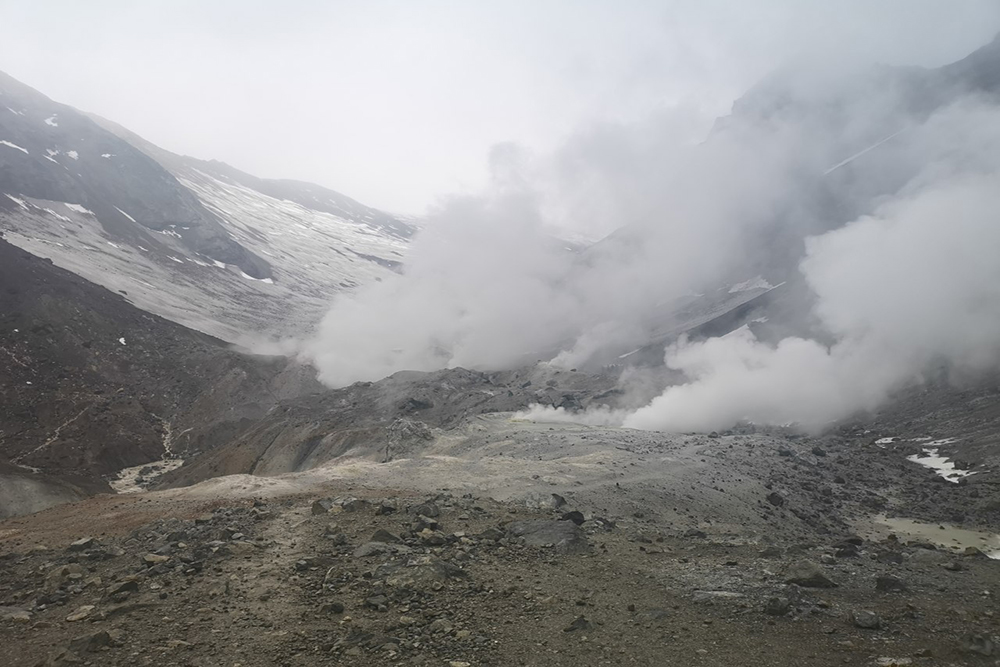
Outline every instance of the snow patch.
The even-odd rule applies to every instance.
[[[118,339],[118,341],[119,343],[124,346],[126,345],[126,339],[123,337],[122,337]]]
[[[730,293],[735,293],[745,291],[749,291],[757,289],[772,289],[775,287],[770,284],[761,276],[757,276],[746,281],[734,285],[727,291]]]
[[[76,212],[93,216],[95,215],[93,212],[86,208],[81,205],[69,203],[63,203],[69,209]]]
[[[58,123],[56,119],[58,115],[54,115],[50,117],[45,119],[45,124],[54,127],[59,127]]]
[[[9,141],[5,140],[0,140],[0,144],[20,151],[26,154],[30,154],[28,150]]]
[[[18,204],[21,208],[27,211],[30,210],[28,205],[26,201],[9,194],[5,194],[6,197],[11,200]]]
[[[136,224],[136,220],[131,216],[127,213],[121,209],[117,207],[115,207],[118,212],[119,212],[132,222]]]
[[[77,151],[73,150],[66,152],[66,155],[71,158],[75,160],[79,160],[79,155]]]
[[[258,279],[251,276],[240,270],[240,274],[243,278],[254,281],[258,282],[262,282],[268,284],[274,284],[271,278]]]
[[[105,153],[100,155],[102,156],[100,157],[107,159],[111,159],[109,158],[115,157],[115,154]]]
[[[957,483],[963,478],[974,474],[978,471],[957,469],[954,462],[944,456],[940,456],[938,447],[927,447],[923,449],[923,455],[915,454],[907,457],[907,460],[934,470],[940,476],[951,483]],[[956,441],[953,437],[928,443],[932,445],[941,445],[950,444]]]
[[[51,209],[47,208],[43,208],[43,210],[52,216],[62,221],[67,222],[72,222],[71,219],[58,213]]]

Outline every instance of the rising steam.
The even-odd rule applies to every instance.
[[[992,100],[956,95],[946,103],[914,103],[912,90],[885,84],[892,76],[879,70],[819,80],[796,72],[768,82],[742,100],[732,116],[716,124],[697,145],[690,142],[690,115],[668,112],[637,124],[595,127],[578,134],[554,155],[537,158],[505,145],[492,155],[494,181],[488,193],[443,202],[414,244],[405,274],[337,300],[307,351],[330,386],[377,379],[398,370],[462,366],[491,369],[545,360],[568,368],[586,364],[602,348],[645,344],[650,320],[677,298],[761,275],[804,282],[811,296],[801,307],[809,328],[770,344],[756,339],[748,328],[704,341],[677,340],[665,349],[665,370],[684,377],[633,411],[598,409],[580,415],[536,406],[526,417],[681,431],[722,429],[743,420],[772,424],[797,423],[812,429],[877,404],[933,367],[962,372],[995,369],[1000,361],[1000,111]],[[556,240],[568,232],[618,231],[583,252]]]

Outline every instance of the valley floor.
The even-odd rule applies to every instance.
[[[278,477],[229,476],[180,489],[125,495],[102,495],[0,523],[0,633],[6,664],[192,665],[196,666],[319,665],[884,665],[993,664],[1000,562],[985,555],[995,524],[989,483],[952,483],[906,458],[913,444],[881,442],[870,433],[847,431],[817,439],[747,431],[711,436],[678,436],[572,425],[519,422],[506,414],[473,417],[412,456],[384,463],[356,460]],[[959,519],[968,534],[938,528]],[[885,524],[886,517],[908,517],[911,523]]]

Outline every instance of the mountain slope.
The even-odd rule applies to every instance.
[[[106,233],[125,240],[159,246],[168,239],[156,239],[150,234],[175,230],[170,240],[188,251],[216,261],[234,264],[250,275],[259,278],[270,277],[270,268],[266,262],[233,241],[212,214],[168,172],[140,151],[103,129],[83,114],[55,102],[0,72],[0,134],[0,192],[74,204],[92,211]]]
[[[399,267],[414,227],[323,187],[292,181],[266,181],[220,163],[179,156],[157,147],[112,122],[81,114],[3,75],[0,84],[0,226],[10,242],[108,288],[125,292],[138,307],[230,341],[300,335],[319,319],[336,293],[385,277]]]
[[[264,414],[279,399],[318,389],[311,371],[280,358],[250,357],[231,351],[225,343],[137,309],[125,299],[0,240],[0,517],[38,510],[57,502],[106,490],[122,468],[155,462],[162,457],[184,457],[215,446]]]

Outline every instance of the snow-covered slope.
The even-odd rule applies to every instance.
[[[179,156],[154,146],[124,128],[57,103],[5,75],[0,75],[0,230],[10,242],[108,288],[122,292],[139,307],[230,341],[303,334],[325,311],[336,293],[386,276],[399,267],[414,227],[333,191],[303,182],[262,180],[220,163]]]

